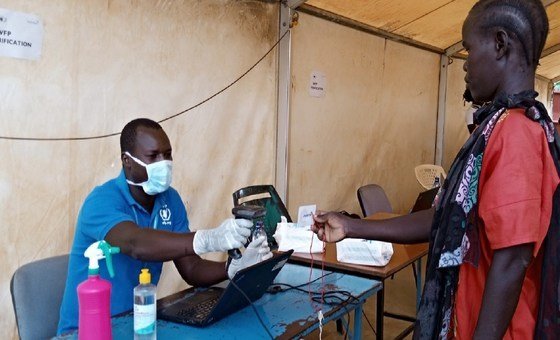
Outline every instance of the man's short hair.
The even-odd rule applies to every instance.
[[[131,121],[125,125],[121,133],[120,138],[120,142],[121,152],[133,152],[136,142],[137,131],[138,127],[143,127],[158,130],[162,129],[160,124],[150,119],[146,118],[140,118]]]

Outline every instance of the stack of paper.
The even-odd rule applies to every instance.
[[[337,260],[341,262],[364,265],[379,266],[385,266],[391,259],[393,252],[392,244],[386,242],[357,239],[348,238],[337,243]]]
[[[277,228],[275,234],[273,235],[279,246],[279,251],[286,251],[292,249],[296,252],[315,253],[323,253],[323,242],[319,240],[317,236],[311,231],[310,227],[298,227],[296,223],[289,223],[284,221],[277,224]]]

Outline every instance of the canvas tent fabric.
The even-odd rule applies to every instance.
[[[428,49],[444,54],[461,58],[465,56],[461,43],[461,28],[463,22],[476,0],[458,0],[454,1],[442,0],[411,1],[407,0],[350,0],[346,1],[330,0],[308,0],[298,9],[306,12],[331,18],[342,23],[352,23],[365,29],[384,34],[392,39]],[[543,0],[549,19],[550,31],[537,72],[537,74],[549,80],[560,80],[560,0]]]

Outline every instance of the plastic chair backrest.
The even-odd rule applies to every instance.
[[[288,222],[292,222],[292,220],[287,209],[278,194],[273,185],[255,185],[242,188],[232,193],[234,206],[243,205],[256,205],[266,208],[267,213],[264,219],[264,226],[267,234],[269,245],[272,249],[278,248],[275,240],[272,236],[276,229],[277,223],[281,221],[281,216],[285,216]]]
[[[357,190],[357,194],[361,209],[364,217],[370,216],[378,212],[393,212],[391,205],[388,198],[385,193],[382,187],[376,184],[369,184],[361,187]]]
[[[415,174],[418,181],[425,189],[429,189],[433,188],[436,181],[436,177],[440,178],[439,179],[439,185],[443,184],[443,181],[446,177],[446,173],[444,169],[439,165],[427,164],[423,164],[415,167]]]
[[[31,339],[47,339],[56,335],[58,325],[60,308],[66,282],[69,255],[61,255],[36,261],[23,265],[14,272],[10,284],[10,291],[19,335],[22,340]]]

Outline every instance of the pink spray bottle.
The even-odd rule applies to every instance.
[[[117,247],[111,247],[106,241],[98,241],[89,246],[85,251],[84,256],[89,258],[88,275],[88,279],[79,284],[77,288],[79,307],[79,320],[78,339],[83,340],[95,339],[102,340],[108,340],[112,339],[110,306],[111,284],[110,282],[101,278],[99,274],[99,260],[106,258],[106,263],[110,276],[114,276],[111,256],[121,250]]]

